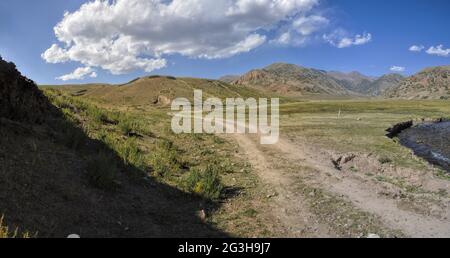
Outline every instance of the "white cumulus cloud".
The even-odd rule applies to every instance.
[[[312,14],[314,8],[319,4],[319,0],[173,0],[121,0],[111,1],[95,0],[83,4],[77,11],[65,13],[64,18],[55,26],[54,31],[59,44],[55,44],[42,54],[42,58],[50,63],[62,63],[70,61],[80,62],[86,67],[98,67],[116,74],[122,74],[137,70],[152,71],[166,66],[168,56],[176,54],[192,58],[214,59],[226,58],[253,50],[266,42],[270,31],[277,30],[281,24],[291,24],[293,33],[305,36],[309,35],[327,24],[328,20],[321,16]]]
[[[309,35],[319,30],[328,25],[330,21],[326,18],[318,15],[311,15],[313,16],[308,16],[300,17],[297,19],[293,21],[292,26],[295,31],[304,36]]]
[[[444,47],[443,45],[439,45],[435,47],[433,46],[431,47],[425,52],[431,55],[435,55],[444,57],[448,57],[450,54],[450,49],[444,49]]]
[[[53,44],[50,48],[45,51],[41,56],[46,62],[51,63],[60,63],[65,62],[70,60],[68,53],[63,49],[58,46],[57,44]]]
[[[407,69],[405,67],[399,66],[392,66],[390,69],[390,71],[395,72],[403,72]]]
[[[348,33],[342,30],[337,30],[331,34],[327,35],[324,35],[324,39],[332,45],[338,48],[347,48],[353,46],[363,45],[369,43],[372,39],[372,35],[373,34],[369,33],[358,34],[354,36],[347,36]]]
[[[312,15],[308,16],[300,16],[294,19],[288,24],[280,29],[279,34],[275,39],[270,42],[281,45],[285,45],[300,46],[306,44],[310,40],[314,38],[313,34],[318,32],[326,28],[330,23],[329,19],[320,15]]]
[[[97,73],[90,67],[81,67],[76,69],[72,72],[72,73],[61,76],[56,78],[56,79],[64,81],[75,80],[81,80],[88,76],[92,78],[96,78],[97,77]]]
[[[422,45],[414,45],[410,47],[409,50],[409,51],[416,52],[421,52],[425,47]]]

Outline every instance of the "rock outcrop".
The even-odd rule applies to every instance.
[[[0,117],[21,122],[42,123],[49,111],[52,107],[49,103],[47,99],[32,80],[30,80],[25,77],[18,71],[13,63],[6,62],[0,56]]]

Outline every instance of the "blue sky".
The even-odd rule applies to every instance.
[[[105,19],[92,21],[82,17],[93,17],[89,10],[79,17],[70,17],[61,27],[61,38],[56,37],[53,28],[63,20],[63,15],[67,11],[71,14],[79,9],[82,4],[90,1],[76,0],[67,1],[53,0],[1,0],[0,5],[0,54],[6,59],[15,62],[23,74],[41,84],[82,83],[98,82],[121,83],[143,75],[154,74],[215,78],[229,74],[241,74],[251,69],[263,67],[274,62],[285,62],[326,70],[351,71],[356,70],[368,75],[376,76],[390,72],[393,66],[403,67],[407,76],[426,67],[449,64],[450,33],[448,33],[450,25],[450,0],[324,0],[317,4],[284,7],[264,13],[256,6],[234,8],[239,24],[245,24],[246,31],[229,31],[231,40],[223,39],[227,32],[220,33],[222,28],[235,28],[230,19],[214,20],[217,24],[209,26],[206,17],[201,23],[190,26],[178,23],[180,18],[163,24],[146,16],[137,16],[131,25],[127,20],[127,12],[117,6],[115,13],[124,12],[113,22],[108,20],[104,11]],[[79,48],[95,49],[97,40],[110,37],[120,45],[117,36],[110,36],[118,29],[113,26],[121,27],[120,35],[131,35],[133,39],[124,36],[123,41],[130,46],[137,46],[137,53],[122,49],[108,53],[112,56],[108,59],[84,57]],[[83,79],[63,81],[55,78],[71,73],[77,68],[85,67],[87,72]],[[46,60],[40,56],[54,44],[58,44],[58,50],[73,54],[62,57],[53,51]],[[86,39],[90,42],[76,45],[78,49],[69,47],[60,38],[73,40]],[[292,32],[289,43],[282,44],[277,41],[284,32]],[[136,9],[145,11],[149,6],[145,3],[157,0],[132,0],[141,5]],[[363,42],[338,46],[343,39],[356,40],[358,34]],[[424,46],[420,52],[408,50],[413,45]],[[189,13],[195,18],[196,13],[183,7],[183,13]],[[255,22],[255,14],[266,17],[266,20],[259,19]],[[311,17],[323,17],[311,24]],[[160,32],[152,29],[160,27],[168,31]],[[216,16],[227,13],[216,9]],[[306,26],[313,26],[314,30],[305,31]],[[102,10],[112,7],[108,3]],[[161,66],[166,66],[162,69],[150,70]],[[190,34],[182,34],[191,29]],[[52,63],[48,60],[57,60]]]

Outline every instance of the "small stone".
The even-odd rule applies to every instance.
[[[273,194],[268,194],[266,197],[269,199],[276,196],[276,193],[271,193]]]
[[[77,239],[82,238],[77,234],[71,234],[66,237],[69,239]]]
[[[381,238],[379,235],[371,233],[370,232],[367,236],[368,239],[377,239]]]

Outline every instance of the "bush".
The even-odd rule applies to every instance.
[[[181,168],[180,162],[179,162],[177,157],[179,156],[177,151],[172,142],[164,140],[158,143],[158,147],[154,152],[151,157],[151,161],[153,169],[156,175],[160,177],[165,177],[171,174],[178,172]]]
[[[131,165],[139,169],[140,170],[145,170],[146,166],[145,165],[145,161],[144,156],[140,149],[139,148],[137,143],[135,139],[131,139],[117,145],[116,149],[120,156],[123,160],[126,165]]]
[[[139,127],[137,122],[130,120],[132,119],[126,118],[124,119],[122,119],[119,123],[119,127],[122,134],[126,136],[131,136],[132,134],[137,132]]]
[[[90,158],[87,163],[87,171],[90,182],[96,187],[103,189],[112,190],[117,186],[116,179],[117,174],[118,170],[116,162],[114,158],[111,154],[106,153],[105,151],[101,151],[101,152],[91,157]]]
[[[184,180],[184,183],[186,190],[208,199],[215,200],[219,199],[224,187],[221,181],[220,175],[219,174],[218,169],[212,166],[208,166],[206,169],[202,170],[197,169],[193,169]]]
[[[94,122],[98,123],[99,124],[104,124],[109,123],[110,120],[105,112],[95,107],[90,107],[87,111],[88,116],[92,118]]]

